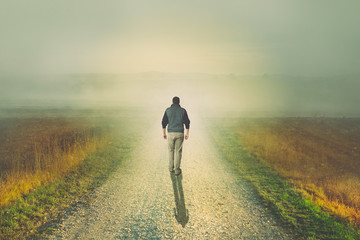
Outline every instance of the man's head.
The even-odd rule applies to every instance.
[[[175,96],[175,98],[174,96],[172,100],[173,104],[179,104],[180,102],[180,101],[179,97]]]

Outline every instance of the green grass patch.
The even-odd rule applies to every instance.
[[[120,138],[115,138],[103,149],[85,159],[77,170],[63,177],[57,181],[49,185],[41,187],[13,203],[10,206],[0,209],[0,239],[8,239],[39,238],[43,235],[52,231],[51,224],[43,224],[46,222],[56,222],[64,211],[80,199],[84,199],[87,194],[105,182],[109,175],[116,170],[119,165],[125,158],[129,157],[129,153],[139,139],[139,136],[134,134],[125,135]]]
[[[231,163],[232,167],[238,172],[240,177],[248,181],[254,188],[262,200],[264,205],[277,217],[283,226],[288,229],[299,239],[360,239],[360,232],[352,226],[341,220],[331,216],[310,200],[305,198],[298,190],[270,167],[243,148],[234,130],[234,126],[230,122],[214,119],[208,120],[208,128],[219,151],[223,155],[224,159]]]

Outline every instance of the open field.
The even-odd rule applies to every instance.
[[[43,233],[50,230],[59,217],[63,212],[81,199],[84,201],[89,193],[102,184],[107,178],[129,154],[141,136],[143,127],[147,125],[139,118],[138,110],[126,109],[87,110],[83,109],[11,109],[3,110],[0,121],[1,140],[0,148],[3,154],[1,161],[1,200],[7,198],[8,202],[0,207],[0,239],[7,239],[40,238]]]
[[[263,161],[296,185],[304,195],[313,200],[330,213],[348,221],[356,226],[360,226],[360,128],[360,119],[332,118],[259,118],[255,119],[226,119],[223,124],[233,129],[237,137],[238,142],[247,150]]]
[[[77,168],[85,158],[110,142],[111,135],[111,124],[121,124],[130,123],[130,116],[134,116],[134,110],[114,109],[106,109],[101,111],[92,109],[57,109],[35,108],[19,108],[17,109],[0,109],[1,116],[0,121],[0,207],[6,205],[13,200],[25,195],[36,188],[53,181]],[[122,132],[126,134],[126,127]],[[137,125],[133,120],[132,125]]]
[[[11,201],[29,193],[33,189],[53,181],[76,168],[82,161],[87,156],[95,151],[106,143],[107,131],[106,127],[96,122],[77,118],[57,118],[33,117],[31,118],[9,118],[0,120],[0,127],[1,131],[0,142],[0,174],[1,178],[0,193],[0,206],[6,205]]]
[[[276,122],[280,119],[269,119],[209,118],[207,122],[208,129],[217,148],[224,158],[233,168],[239,174],[239,178],[247,180],[251,184],[266,207],[282,221],[282,225],[292,229],[297,239],[350,239],[348,240],[360,239],[360,231],[349,220],[342,217],[315,201],[315,197],[311,197],[310,193],[305,190],[305,185],[301,183],[299,179],[295,180],[290,176],[286,176],[277,169],[251,150],[249,145],[245,148],[242,136],[239,132],[240,126],[247,129],[250,133],[250,126],[256,126],[260,127],[260,123],[264,125],[267,121],[272,122]]]

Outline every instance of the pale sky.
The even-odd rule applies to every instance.
[[[223,0],[185,0],[179,1],[157,0],[50,0],[30,0],[26,1],[12,0],[5,0],[1,2],[0,15],[0,74],[26,73],[124,73],[153,71],[168,72],[189,72],[251,74],[273,73],[308,74],[349,74],[359,73],[360,53],[360,1],[354,0],[337,1],[333,0],[320,0],[316,1],[304,0]]]

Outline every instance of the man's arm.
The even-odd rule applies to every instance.
[[[165,111],[162,121],[163,137],[165,139],[167,139],[166,131],[166,127],[168,123],[168,118],[166,112],[167,111]]]
[[[189,121],[189,119],[187,113],[186,109],[185,112],[183,122],[185,125],[186,130],[185,135],[185,139],[186,141],[189,137],[190,119]]]

